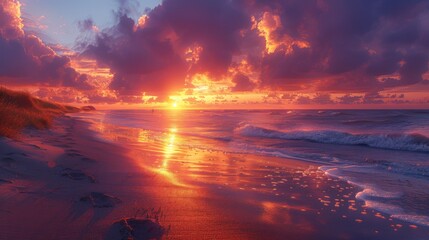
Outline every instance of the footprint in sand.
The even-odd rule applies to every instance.
[[[4,179],[0,179],[0,184],[12,184],[13,182],[9,180]]]
[[[70,150],[66,150],[67,154],[68,155],[66,156],[79,158],[83,161],[88,162],[96,162],[95,160],[90,158],[86,157],[83,155],[77,150],[73,149],[68,149]]]
[[[1,164],[6,166],[9,167],[15,162],[15,159],[9,157],[5,157],[0,160],[0,162],[3,163]]]
[[[54,146],[62,148],[69,148],[73,146],[70,144],[62,143],[58,143],[56,142],[51,144],[55,145]]]
[[[81,160],[85,162],[94,163],[96,162],[96,160],[86,157],[82,157]]]
[[[69,168],[65,168],[64,170],[63,168],[61,175],[70,179],[75,180],[87,180],[92,183],[94,183],[96,182],[94,177],[89,175],[88,175],[80,170],[71,169]]]
[[[80,198],[80,201],[83,202],[89,203],[95,208],[106,208],[115,207],[116,205],[121,203],[121,201],[119,198],[107,195],[102,193],[96,192],[92,192],[88,195]]]
[[[40,150],[46,151],[48,149],[43,148],[38,145],[34,144],[26,144],[29,146],[37,149]]]
[[[122,239],[133,240],[139,240],[162,239],[163,235],[166,234],[166,229],[159,224],[158,222],[151,219],[127,218],[126,219],[122,219],[117,222],[115,222],[109,230],[104,240]]]
[[[83,157],[83,155],[79,153],[74,152],[71,152],[67,153],[68,156],[73,157]]]
[[[24,153],[21,153],[11,152],[5,155],[10,156],[17,155],[27,157],[28,155]]]
[[[70,149],[65,150],[69,153],[79,153],[79,151],[75,149],[70,148]]]

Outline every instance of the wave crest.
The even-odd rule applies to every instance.
[[[429,138],[420,134],[353,134],[344,132],[329,130],[299,131],[293,131],[285,132],[258,127],[249,124],[245,124],[236,129],[236,133],[237,133],[243,136],[252,137],[256,137],[273,138],[289,140],[302,140],[323,143],[347,145],[362,145],[370,147],[387,149],[408,151],[429,152]]]

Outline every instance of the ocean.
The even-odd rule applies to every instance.
[[[100,133],[101,138],[110,141],[125,143],[132,147],[139,147],[151,152],[146,157],[158,159],[150,163],[153,168],[168,168],[167,160],[180,153],[185,153],[190,149],[197,149],[263,157],[267,156],[282,159],[293,159],[313,164],[327,175],[348,182],[359,189],[355,197],[357,201],[363,201],[367,207],[388,215],[392,218],[402,220],[415,225],[429,227],[429,110],[423,110],[157,110],[153,112],[149,110],[108,110],[89,113],[74,114],[74,116],[92,123],[93,129]],[[201,174],[205,170],[201,165],[198,169],[187,170],[189,174]],[[195,178],[191,181],[186,182],[174,181],[191,185],[199,180]]]

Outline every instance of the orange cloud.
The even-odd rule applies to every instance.
[[[1,36],[7,39],[14,39],[19,38],[24,36],[24,33],[23,29],[24,25],[21,16],[21,5],[19,1],[15,0],[0,0],[0,17],[1,15],[0,24],[0,36]]]
[[[309,48],[310,46],[309,42],[301,40],[294,39],[288,35],[276,32],[278,29],[282,28],[281,20],[279,15],[276,15],[269,12],[264,12],[263,16],[259,22],[257,22],[256,27],[259,31],[259,35],[265,39],[266,45],[266,53],[271,54],[278,50],[283,50],[286,54],[290,54],[293,50],[293,47],[304,48]]]

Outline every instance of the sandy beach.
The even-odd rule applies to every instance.
[[[130,141],[136,136],[143,139],[144,135],[130,132],[121,140],[116,134],[115,141],[92,130],[98,127],[71,117],[58,118],[50,131],[27,130],[19,140],[1,139],[0,156],[1,161],[0,174],[1,181],[0,188],[0,239],[122,239],[121,231],[114,223],[127,218],[152,218],[155,225],[146,229],[147,225],[136,225],[135,230],[143,229],[144,234],[129,239],[149,239],[161,236],[165,239],[406,239],[424,239],[429,232],[427,228],[395,219],[364,206],[364,202],[356,200],[355,196],[361,189],[340,180],[326,175],[315,164],[289,159],[254,155],[236,154],[197,148],[177,149],[173,141],[180,141],[180,135],[170,132],[170,142],[163,147],[149,141]],[[119,146],[118,139],[125,143]]]

